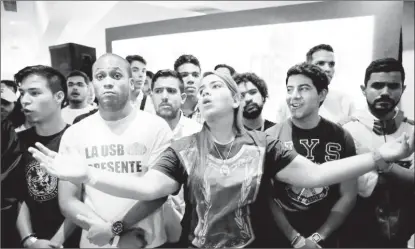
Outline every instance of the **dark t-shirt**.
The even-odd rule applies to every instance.
[[[206,154],[204,165],[199,158],[197,145],[201,140],[203,131],[174,142],[162,155],[159,161],[153,168],[162,172],[184,186],[184,197],[186,205],[185,213],[182,222],[182,246],[209,247],[276,247],[278,243],[273,235],[278,231],[275,223],[271,215],[271,210],[268,202],[272,194],[271,179],[279,171],[291,162],[297,154],[293,151],[286,150],[278,140],[273,139],[262,132],[250,131],[236,138],[233,144],[221,145],[216,143],[217,151],[214,146]],[[219,155],[217,149],[224,158],[231,148],[229,158],[224,162]]]
[[[65,219],[60,210],[58,200],[58,179],[48,174],[44,169],[40,167],[38,163],[27,150],[37,142],[41,143],[52,151],[58,151],[62,135],[69,125],[59,133],[49,136],[39,136],[36,132],[34,127],[18,133],[19,138],[22,143],[24,150],[22,161],[22,165],[19,167],[18,176],[21,188],[19,195],[19,199],[26,202],[30,212],[31,222],[33,230],[39,238],[46,239],[51,239],[57,231]]]
[[[265,119],[263,127],[262,126],[254,130],[260,131],[265,131],[271,127],[275,125],[276,124],[272,122]],[[254,129],[251,129],[246,126],[244,126],[246,130],[252,130]]]
[[[290,119],[271,128],[266,131],[270,136],[280,140],[288,149],[294,150],[315,163],[320,164],[329,161],[336,160],[355,155],[356,153],[353,139],[349,133],[336,124],[323,118],[322,117],[317,126],[313,129],[305,130],[295,126]],[[302,188],[289,185],[282,182],[276,181],[274,185],[276,196],[276,200],[283,209],[290,223],[297,231],[305,236],[308,236],[317,231],[318,228],[325,223],[332,208],[340,197],[340,184],[333,185],[320,188]]]

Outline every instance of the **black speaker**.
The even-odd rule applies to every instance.
[[[52,67],[58,70],[66,77],[70,72],[74,70],[78,70],[82,71],[87,74],[91,81],[92,79],[92,66],[96,59],[96,49],[91,47],[86,46],[73,43],[68,43],[60,45],[50,46],[49,49],[51,56],[51,61]]]

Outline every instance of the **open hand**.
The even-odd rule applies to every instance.
[[[40,143],[36,143],[36,148],[30,147],[28,150],[32,155],[47,172],[51,175],[60,178],[58,179],[69,181],[75,184],[86,182],[88,180],[88,176],[87,167],[84,162],[80,154],[72,153],[70,158],[56,153],[56,152],[50,150]]]
[[[89,224],[90,226],[87,237],[90,243],[99,246],[103,246],[108,244],[110,240],[114,237],[111,227],[111,223],[105,221],[100,219],[92,219],[79,214],[76,217],[81,221],[82,221]]]

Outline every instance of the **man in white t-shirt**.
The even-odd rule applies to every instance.
[[[324,102],[320,108],[319,113],[322,117],[336,123],[340,121],[345,119],[353,114],[356,110],[355,104],[353,102],[350,96],[338,91],[330,89],[328,93]],[[330,45],[324,44],[319,45],[315,46],[308,51],[306,55],[306,61],[319,67],[324,70],[329,79],[329,83],[334,76],[335,70],[335,65],[334,50]],[[285,98],[281,98],[284,99],[278,106],[277,109],[277,116],[276,123],[280,123],[282,122],[291,116],[290,112],[286,103],[285,102]]]
[[[105,54],[96,61],[93,67],[93,83],[99,103],[99,111],[69,128],[62,138],[61,145],[58,158],[66,165],[82,164],[97,175],[132,174],[137,176],[137,182],[148,170],[148,165],[154,165],[160,153],[168,147],[172,139],[172,133],[166,122],[161,118],[133,108],[130,97],[133,86],[133,81],[129,64],[126,60],[114,54]],[[138,229],[123,229],[131,224],[125,225],[120,219],[138,202],[131,199],[120,198],[101,192],[90,186],[84,186],[84,202],[79,201],[82,187],[71,183],[62,181],[59,187],[60,206],[64,215],[83,228],[80,246],[82,248],[119,246],[123,248],[142,247],[144,241],[148,248],[160,247],[167,242],[167,236],[164,225],[163,208],[147,210],[148,213],[141,216],[142,220],[136,224],[132,225],[133,228],[141,228],[145,233],[136,233]],[[108,224],[113,234],[112,238],[105,237],[101,238],[94,236],[98,232],[90,228],[97,224]],[[140,202],[145,206],[154,202]],[[140,238],[140,234],[145,238]]]
[[[151,100],[143,91],[143,87],[145,83],[146,77],[146,70],[147,62],[142,56],[138,55],[130,55],[125,58],[130,64],[134,84],[131,93],[131,100],[135,108],[154,114],[155,110],[153,104]]]
[[[72,124],[75,118],[80,115],[87,113],[92,110],[95,109],[92,105],[88,103],[89,87],[89,78],[85,73],[81,71],[76,70],[69,73],[67,77],[67,82],[66,82],[68,89],[68,99],[69,105],[62,109],[62,116],[64,121],[69,124]]]

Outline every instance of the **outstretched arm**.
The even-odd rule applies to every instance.
[[[276,174],[276,178],[281,181],[296,186],[306,188],[312,188],[331,185],[334,184],[355,178],[377,168],[373,152],[345,158],[340,160],[330,161],[319,165],[315,164],[304,157],[300,155],[296,156],[288,165]],[[410,138],[405,134],[396,140],[387,143],[381,146],[378,152],[379,152],[381,158],[388,162],[393,162],[407,157],[414,152],[414,134],[412,133]]]

